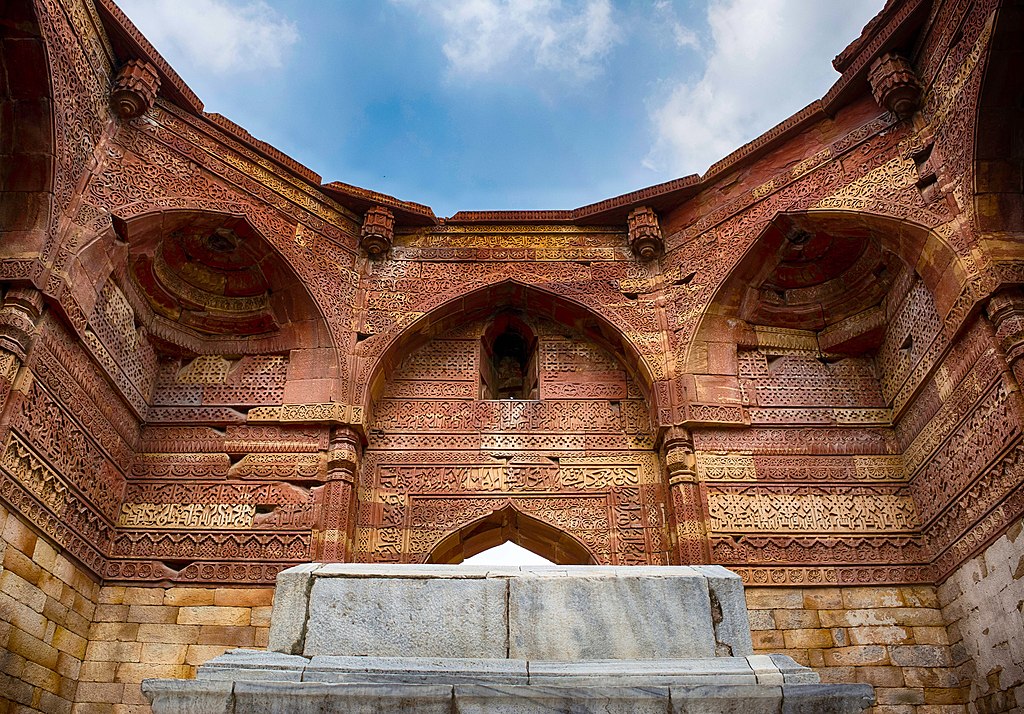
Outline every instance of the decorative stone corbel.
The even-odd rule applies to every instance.
[[[634,209],[628,216],[628,235],[630,247],[634,254],[644,261],[653,259],[664,251],[664,244],[657,215],[654,210],[645,206]]]
[[[877,58],[870,67],[868,78],[875,99],[881,106],[895,113],[901,118],[907,118],[919,108],[922,95],[922,86],[913,67],[907,59],[895,53],[887,53]]]
[[[395,219],[391,211],[381,206],[376,206],[365,212],[361,232],[360,246],[370,258],[375,259],[382,257],[387,254],[393,244]]]
[[[140,116],[150,109],[155,101],[160,84],[160,78],[154,66],[146,61],[130,60],[119,71],[112,87],[110,97],[112,106],[120,117],[125,120]]]

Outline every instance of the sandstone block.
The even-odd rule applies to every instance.
[[[184,644],[162,643],[143,643],[141,657],[142,662],[158,664],[184,664],[186,651],[189,646]]]
[[[163,602],[165,589],[157,587],[126,587],[124,594],[124,604],[133,605],[161,605]]]
[[[143,642],[155,642],[192,644],[197,643],[200,630],[200,625],[174,625],[140,624],[137,639]]]
[[[949,649],[945,647],[934,645],[908,645],[906,646],[895,646],[890,649],[890,655],[892,659],[892,663],[898,666],[915,667],[942,667],[950,665]]]
[[[249,609],[240,607],[226,607],[206,606],[190,607],[181,607],[178,611],[177,623],[184,625],[222,625],[249,626]]]
[[[825,661],[829,666],[886,665],[890,663],[887,648],[877,645],[864,645],[862,646],[852,646],[827,650],[824,654]]]
[[[127,621],[132,623],[163,624],[168,624],[175,623],[179,615],[179,609],[175,607],[159,605],[142,605],[134,604],[129,606],[127,617]]]
[[[804,607],[804,597],[802,592],[795,588],[767,588],[751,588],[746,590],[745,594],[747,605],[749,610],[767,609],[771,610],[780,609],[800,609]]]
[[[807,629],[815,629],[821,626],[817,611],[811,610],[787,610],[783,609],[773,611],[774,619],[778,628],[784,630]]]
[[[92,661],[131,662],[140,662],[142,643],[138,642],[108,642],[92,641],[87,645],[86,659]]]
[[[877,644],[911,644],[910,632],[905,628],[896,626],[866,626],[848,629],[850,641],[854,645]]]
[[[786,648],[827,648],[832,646],[833,642],[830,630],[818,629],[795,629],[793,630],[786,630],[783,632]]]
[[[273,604],[274,588],[217,588],[214,592],[214,604],[221,606],[269,607]]]
[[[168,589],[164,592],[162,604],[169,606],[199,606],[214,605],[215,590],[212,588],[198,588],[177,587]]]

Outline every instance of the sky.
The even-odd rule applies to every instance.
[[[830,62],[883,6],[884,0],[117,0],[120,6],[211,111],[222,114],[331,181],[341,181],[431,206],[439,217],[461,210],[571,209],[693,173],[703,173],[712,164],[825,94],[838,77]]]

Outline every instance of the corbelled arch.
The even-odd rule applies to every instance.
[[[506,542],[512,542],[559,565],[584,565],[597,563],[595,557],[583,543],[569,533],[538,518],[522,512],[511,501],[503,507],[495,510],[454,530],[440,539],[423,560],[428,563],[456,564],[483,551]]]
[[[372,354],[365,355],[367,363],[355,387],[357,391],[354,401],[370,413],[374,399],[379,396],[387,380],[406,354],[459,324],[486,317],[499,308],[510,308],[549,319],[577,331],[614,355],[637,382],[649,400],[658,371],[651,358],[623,327],[616,326],[609,317],[569,295],[561,294],[547,288],[513,279],[506,279],[467,292],[436,307],[394,333],[384,336]]]

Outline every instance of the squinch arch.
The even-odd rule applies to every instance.
[[[704,371],[694,361],[696,344],[716,342],[744,342],[753,339],[746,332],[751,322],[775,327],[821,332],[846,320],[854,319],[876,305],[884,295],[897,272],[905,268],[918,275],[934,299],[939,315],[948,314],[971,277],[956,254],[934,231],[913,223],[879,215],[828,210],[778,214],[759,235],[716,291],[689,346],[686,363],[692,371]],[[854,340],[847,348],[857,352],[867,342]]]
[[[454,531],[441,539],[433,548],[424,560],[428,563],[459,563],[476,554],[505,542],[510,541],[559,565],[596,564],[596,559],[585,545],[571,535],[539,519],[520,512],[510,503],[505,506]]]

